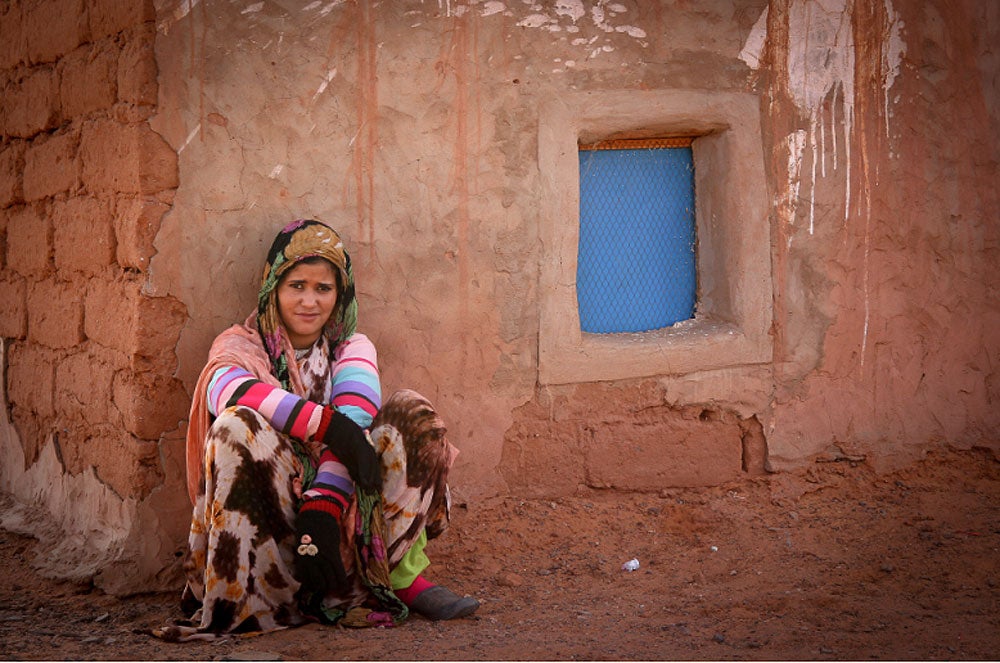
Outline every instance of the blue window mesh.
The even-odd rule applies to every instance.
[[[670,148],[580,150],[580,235],[578,255],[577,294],[582,331],[593,333],[638,332],[662,328],[694,316],[696,288],[694,186],[694,166],[690,147]]]

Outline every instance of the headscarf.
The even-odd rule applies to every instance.
[[[324,223],[314,220],[297,220],[287,225],[278,233],[269,250],[258,296],[257,327],[266,351],[270,358],[275,375],[285,390],[290,388],[289,368],[288,361],[293,352],[278,310],[277,287],[283,274],[303,260],[313,257],[320,257],[329,261],[339,273],[337,305],[323,331],[323,336],[329,344],[331,355],[334,348],[355,333],[357,322],[357,304],[353,274],[350,258],[339,235]]]

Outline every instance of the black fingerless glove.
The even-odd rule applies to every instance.
[[[320,498],[311,500],[304,503],[295,519],[296,539],[295,569],[297,578],[302,585],[302,591],[307,594],[311,593],[316,604],[329,592],[345,587],[347,583],[346,573],[340,554],[340,524],[339,519],[340,507]]]
[[[381,463],[373,447],[369,444],[363,429],[345,415],[331,407],[325,407],[317,434],[331,451],[347,468],[351,478],[359,488],[368,492],[380,492],[382,485]]]

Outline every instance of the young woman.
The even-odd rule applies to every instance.
[[[292,222],[279,233],[268,252],[255,314],[225,331],[214,341],[194,392],[187,438],[188,489],[194,508],[185,568],[187,581],[181,604],[191,618],[153,632],[168,640],[209,639],[236,633],[259,632],[298,625],[314,619],[353,626],[384,625],[400,622],[410,610],[435,621],[471,615],[480,605],[473,597],[460,597],[420,576],[429,563],[423,546],[448,526],[450,499],[446,479],[457,451],[446,439],[444,424],[430,403],[414,391],[398,391],[382,404],[375,348],[366,336],[356,332],[357,304],[350,259],[337,232],[316,220]]]

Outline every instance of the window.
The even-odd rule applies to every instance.
[[[579,147],[580,225],[576,285],[581,331],[593,333],[640,332],[663,328],[694,317],[696,297],[694,172],[690,138],[603,141]]]
[[[710,398],[739,400],[747,390],[759,391],[760,369],[770,365],[772,305],[770,228],[760,124],[760,99],[751,93],[689,90],[622,90],[568,93],[546,101],[540,111],[538,142],[540,191],[539,228],[541,248],[538,375],[540,384],[564,384],[656,376],[680,376],[699,373],[698,381],[683,383]],[[693,136],[690,147],[694,184],[694,231],[698,245],[693,257],[694,317],[672,325],[664,322],[677,315],[660,312],[648,331],[639,329],[603,331],[591,320],[587,278],[591,268],[587,236],[586,181],[581,192],[581,164],[579,147],[611,140],[656,138],[664,136]],[[630,243],[647,243],[641,236]]]

